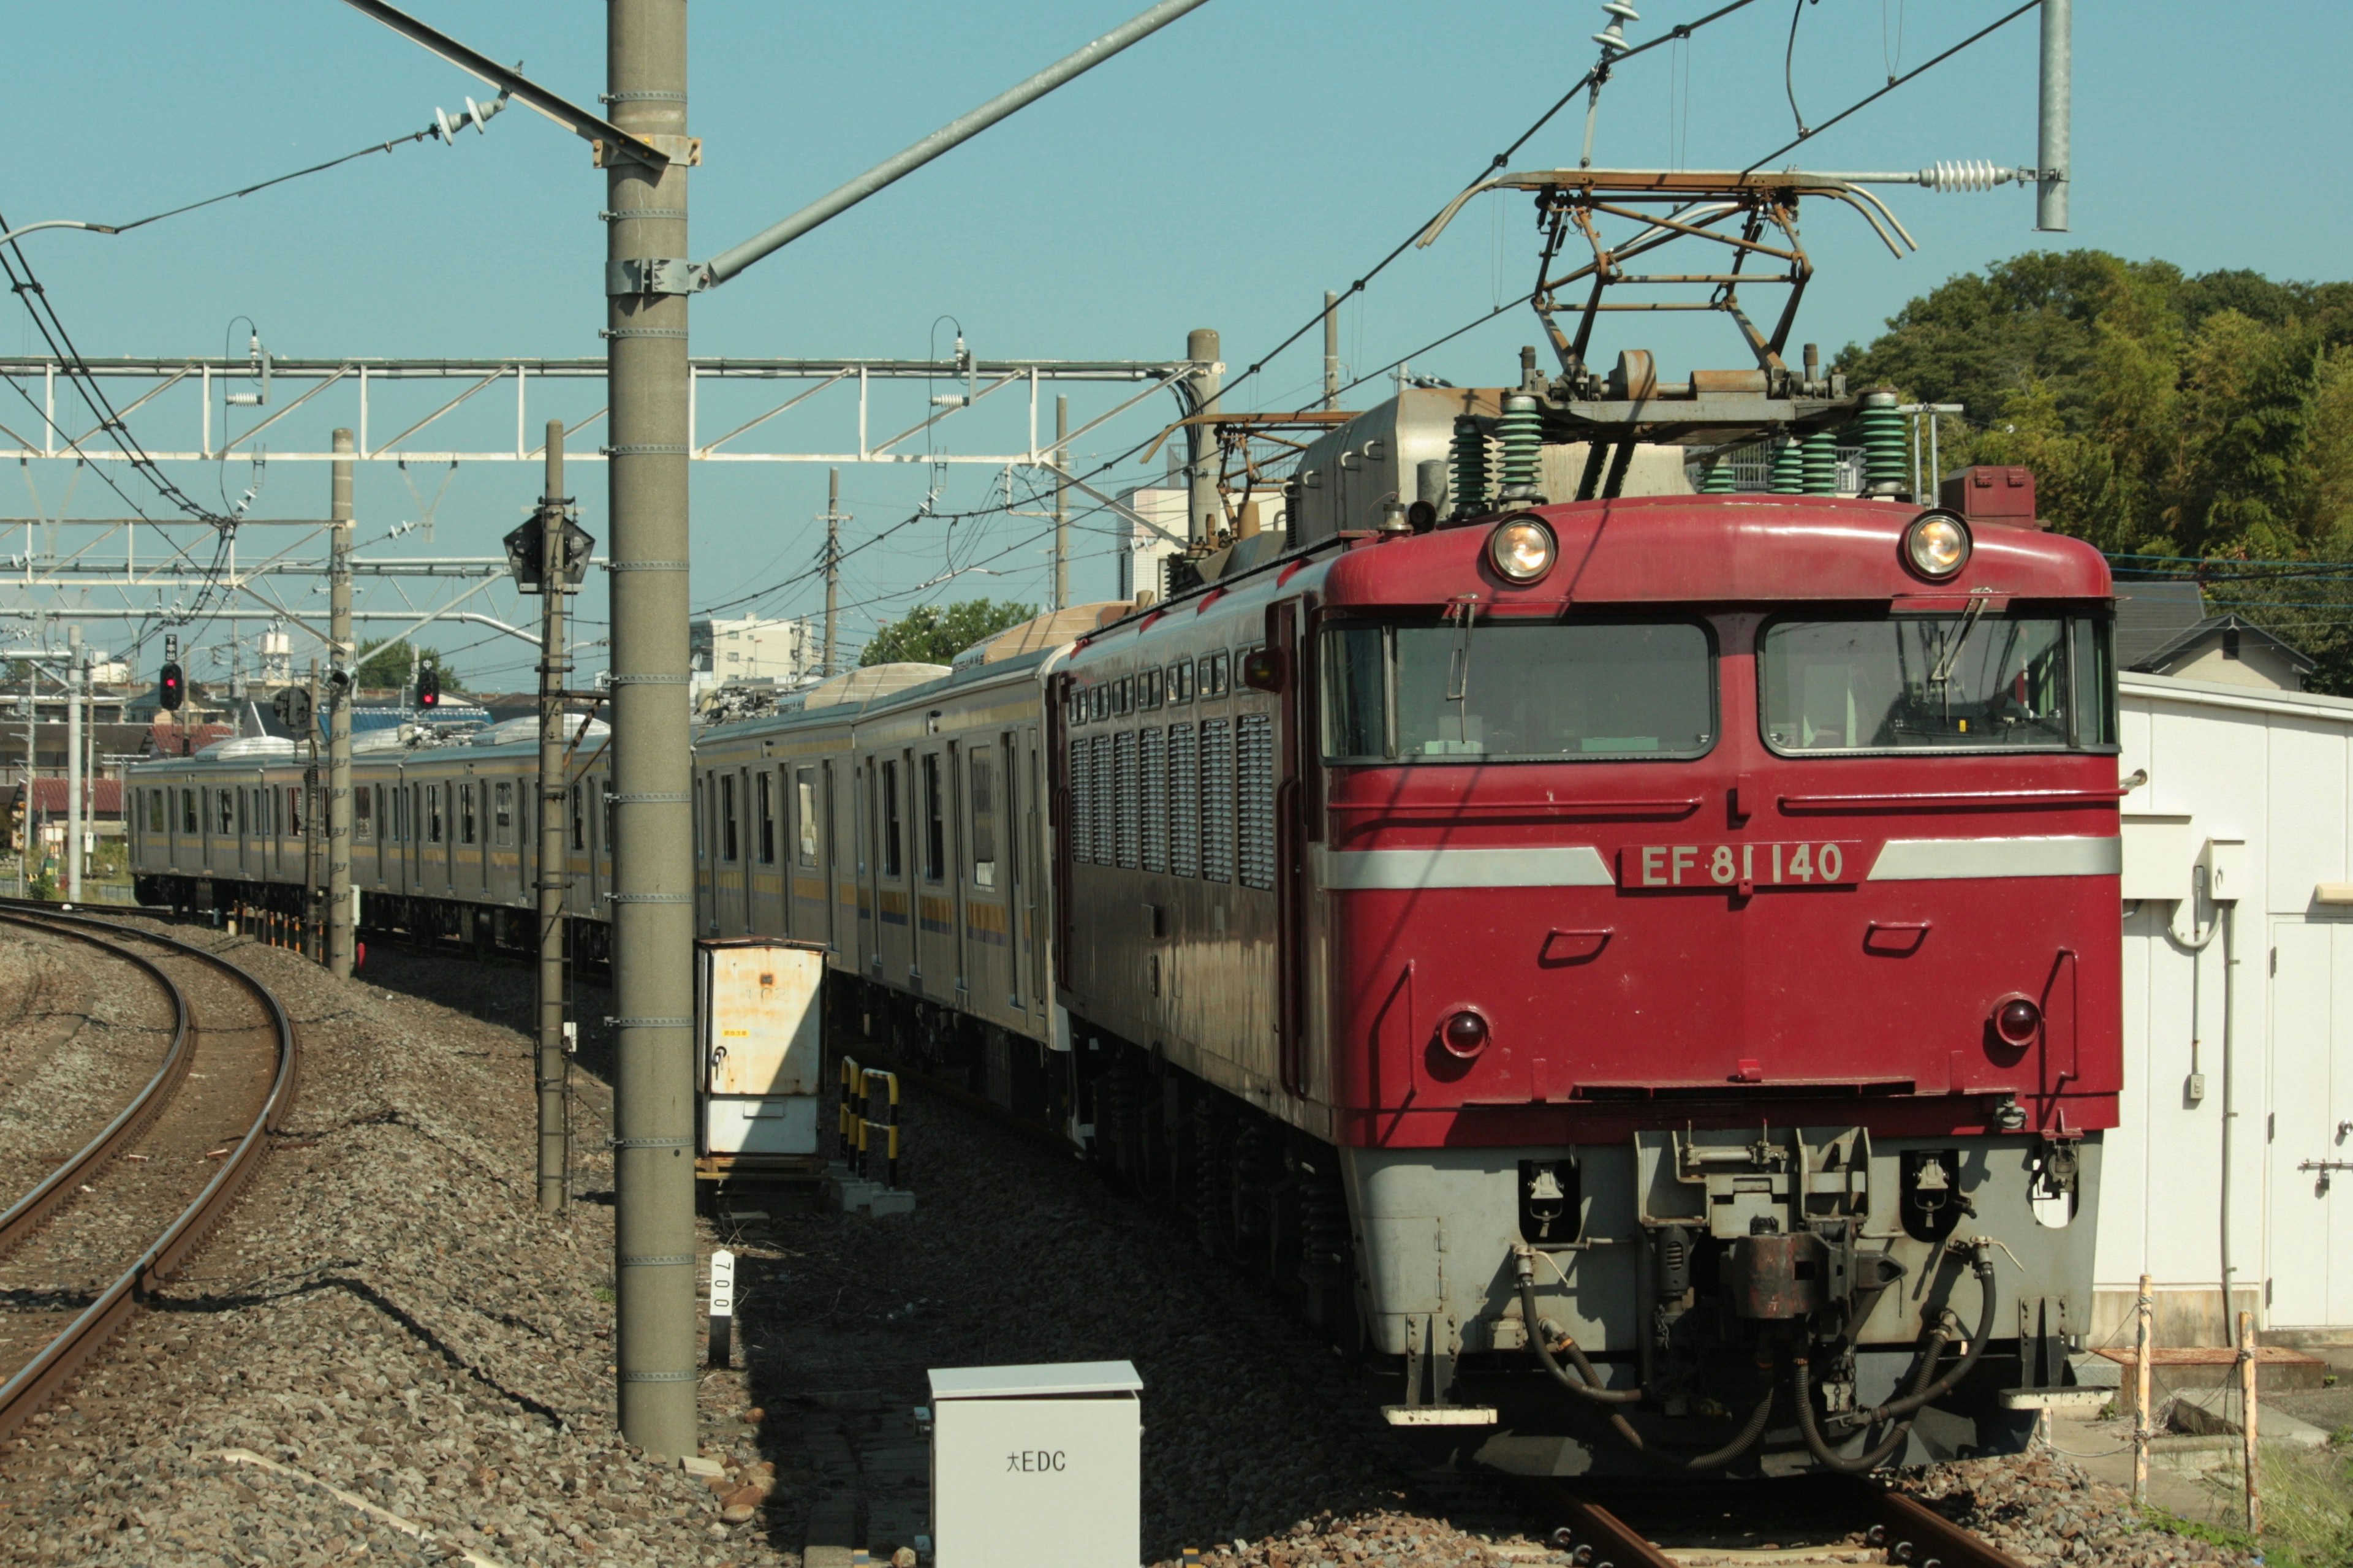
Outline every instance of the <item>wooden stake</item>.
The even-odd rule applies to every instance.
[[[2238,1316],[2241,1389],[2242,1401],[2243,1458],[2246,1518],[2249,1533],[2260,1536],[2261,1529],[2258,1442],[2257,1372],[2253,1313],[2242,1310]]]
[[[2151,1360],[2153,1349],[2153,1301],[2151,1275],[2141,1275],[2137,1306],[2137,1348],[2135,1367],[2135,1403],[2134,1462],[2132,1495],[2136,1509],[2146,1505],[2151,1427]]]

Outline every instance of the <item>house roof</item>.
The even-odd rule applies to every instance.
[[[62,778],[38,778],[34,781],[34,805],[36,810],[45,815],[62,817],[68,814],[70,804],[69,781]],[[85,780],[88,799],[93,819],[118,818],[121,816],[121,783],[111,779]],[[14,798],[20,802],[24,797],[24,787],[20,780]]]
[[[2301,650],[2232,613],[2206,618],[2185,629],[2142,658],[2126,665],[2129,669],[2163,674],[2167,667],[2200,646],[2235,630],[2242,639],[2253,639],[2269,647],[2301,674],[2307,674],[2316,668],[2316,661]],[[2119,663],[2123,662],[2122,649],[2118,651]]]
[[[2199,583],[2176,579],[2163,581],[2116,582],[2115,655],[2119,668],[2138,669],[2153,653],[2207,619]]]

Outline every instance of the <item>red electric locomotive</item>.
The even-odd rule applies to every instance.
[[[1098,1155],[1194,1211],[1209,1237],[1300,1292],[1310,1309],[1404,1368],[1398,1423],[1492,1426],[1482,1457],[1514,1468],[1849,1468],[2017,1447],[2088,1320],[2098,1152],[2119,1092],[2119,849],[2108,571],[2097,551],[2016,518],[1997,521],[1899,500],[1746,493],[1460,504],[1445,521],[1393,504],[1457,416],[1472,440],[1536,401],[1493,393],[1413,392],[1311,448],[1293,484],[1291,552],[1082,638],[1049,682],[1056,771],[1057,980],[1070,1017],[1078,1130]],[[1368,468],[1385,524],[1354,530],[1347,486]]]

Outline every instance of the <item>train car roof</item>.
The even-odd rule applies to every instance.
[[[1407,548],[1361,546],[1333,561],[1321,586],[1326,605],[1425,605],[1451,601],[1476,582],[1483,607],[1566,610],[1570,605],[1864,601],[1922,608],[1971,599],[2108,599],[2114,592],[2105,558],[2085,542],[2034,529],[1985,521],[1972,523],[1973,549],[1953,578],[1933,583],[1911,572],[1904,559],[1904,531],[1925,509],[1909,504],[1840,498],[1744,495],[1704,498],[1651,497],[1541,506],[1518,514],[1543,518],[1558,541],[1556,564],[1534,584],[1511,584],[1486,563],[1485,544],[1500,517],[1441,529]]]
[[[1068,644],[1058,644],[989,663],[969,665],[924,682],[878,694],[855,702],[842,702],[813,710],[797,709],[753,717],[702,731],[696,738],[701,741],[740,741],[890,712],[909,704],[928,700],[947,692],[989,684],[1008,677],[1026,675],[1064,650]]]

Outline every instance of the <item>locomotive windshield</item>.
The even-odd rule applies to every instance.
[[[1696,756],[1709,750],[1715,730],[1714,661],[1708,631],[1692,623],[1573,624],[1504,620],[1486,624],[1352,625],[1329,632],[1326,642],[1326,754],[1335,761],[1552,760]]]
[[[1988,615],[1969,612],[1956,615],[1778,622],[1766,629],[1759,655],[1766,741],[1784,752],[2022,750],[2099,747],[2114,743],[2107,626],[2090,617]]]

